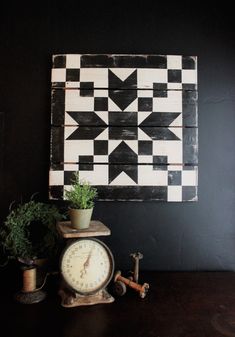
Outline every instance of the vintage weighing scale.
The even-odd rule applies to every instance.
[[[60,234],[63,238],[68,239],[67,244],[61,255],[60,266],[60,270],[62,278],[62,282],[59,294],[62,299],[61,305],[65,307],[72,307],[86,305],[92,305],[102,303],[110,303],[114,301],[114,299],[108,292],[106,288],[113,277],[114,267],[114,259],[111,251],[103,242],[95,237],[100,236],[107,236],[111,234],[111,230],[99,221],[92,220],[90,224],[89,228],[81,230],[75,229],[71,227],[70,221],[58,222],[57,227]]]

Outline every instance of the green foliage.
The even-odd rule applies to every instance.
[[[89,209],[94,207],[94,200],[97,195],[97,189],[91,186],[89,182],[79,180],[79,173],[75,171],[73,181],[72,179],[71,189],[65,191],[65,195],[66,199],[70,202],[71,208],[80,209]]]
[[[14,258],[31,259],[45,257],[51,257],[56,254],[57,248],[58,234],[56,228],[56,221],[62,219],[61,215],[55,206],[42,203],[31,200],[27,203],[21,204],[15,209],[12,210],[7,217],[0,231],[0,236],[1,244],[3,248],[9,256]]]

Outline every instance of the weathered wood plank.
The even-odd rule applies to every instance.
[[[109,90],[110,97],[108,97],[108,92],[99,91],[104,97],[88,97],[80,95],[80,90],[74,89],[64,91],[63,89],[52,89],[52,105],[51,109],[52,117],[52,125],[58,126],[63,125],[76,125],[78,124],[86,126],[110,125],[111,126],[133,125],[150,126],[181,126],[190,127],[197,126],[197,91],[182,92],[177,90],[169,92],[165,95],[156,97],[154,95],[154,91],[150,90],[137,90],[137,97],[133,90],[123,92],[119,90]]]
[[[134,127],[111,127],[106,129],[103,127],[75,127],[70,126],[66,127],[52,127],[51,146],[51,161],[55,163],[58,162],[79,162],[79,156],[90,158],[91,156],[94,162],[111,161],[118,160],[122,162],[131,158],[134,152],[138,157],[138,161],[144,162],[144,160],[149,160],[147,156],[161,155],[167,157],[169,163],[178,164],[197,164],[198,142],[198,137],[197,128],[186,128],[144,127],[140,128]]]
[[[142,201],[146,200],[151,201],[166,201],[170,202],[197,201],[198,192],[197,190],[197,186],[188,186],[178,187],[178,193],[175,192],[175,197],[167,186],[96,186],[98,192],[98,196],[97,200],[104,201],[127,201],[125,200],[134,201]],[[63,186],[51,186],[50,190],[50,194],[52,199],[63,199]]]
[[[166,90],[178,89],[191,90],[187,85],[195,85],[194,89],[196,89],[197,79],[197,58],[193,56],[167,55],[79,55],[55,55],[53,59],[52,82],[52,87],[58,87],[94,89],[99,88],[124,89],[134,89],[139,88],[148,89],[146,88],[155,89],[160,86]]]

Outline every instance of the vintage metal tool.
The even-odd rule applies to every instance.
[[[141,298],[143,298],[145,297],[147,292],[149,288],[149,284],[147,283],[143,283],[145,284],[141,285],[122,276],[121,275],[121,271],[117,271],[115,274],[114,279],[115,284],[117,282],[119,282],[120,285],[120,281],[121,282],[126,285],[130,287],[138,292]]]
[[[133,260],[134,262],[134,266],[132,274],[133,274],[133,281],[137,283],[138,283],[139,279],[139,261],[143,258],[143,254],[139,252],[135,252],[137,253],[131,253],[130,256]]]

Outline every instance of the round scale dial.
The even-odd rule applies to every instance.
[[[112,277],[114,268],[114,262],[112,254],[108,247],[102,242],[96,239],[79,239],[69,245],[62,254],[61,263],[61,269],[62,275],[65,281],[72,289],[81,294],[92,294],[107,286]]]

